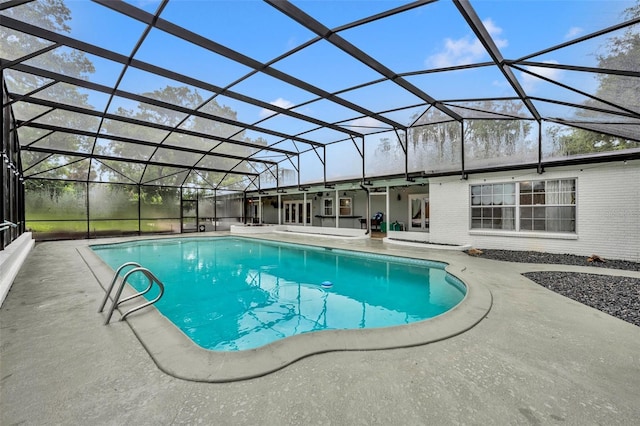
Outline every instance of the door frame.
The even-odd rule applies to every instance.
[[[284,225],[285,224],[307,226],[312,224],[311,215],[313,206],[312,204],[312,200],[308,199],[306,200],[287,200],[282,202],[282,220]],[[295,221],[291,220],[293,216],[292,212],[295,212]],[[287,221],[287,212],[290,212],[289,217]],[[306,212],[305,209],[305,202],[306,204]]]
[[[429,232],[430,205],[429,200],[429,194],[408,194],[408,225],[407,229],[410,231]],[[420,217],[419,222],[421,226],[414,226],[414,222],[417,218],[413,218],[412,203],[415,200],[421,200]]]
[[[185,233],[185,219],[195,219],[195,226],[193,230],[189,229],[186,232],[198,232],[199,219],[198,212],[198,200],[188,199],[181,198],[180,215],[180,232]],[[194,203],[195,207],[195,216],[184,216],[185,207],[191,203]]]

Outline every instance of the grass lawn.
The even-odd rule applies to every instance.
[[[89,230],[90,234],[133,233],[139,231],[139,225],[141,232],[159,233],[166,232],[179,232],[180,228],[180,223],[179,219],[142,219],[139,224],[137,219],[131,219],[115,220],[112,219],[108,220],[93,220],[89,221]],[[27,228],[36,234],[36,239],[38,239],[38,234],[87,234],[87,220],[39,220],[27,219],[26,224]]]

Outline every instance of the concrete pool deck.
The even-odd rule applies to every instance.
[[[463,253],[388,245],[376,240],[322,240],[277,234],[274,239],[430,259],[467,267],[452,272],[471,286],[480,282],[494,297],[490,312],[477,325],[458,335],[424,345],[398,349],[329,352],[306,357],[265,376],[229,383],[201,383],[174,378],[158,368],[127,322],[118,321],[103,327],[104,316],[95,312],[105,293],[76,249],[92,244],[117,241],[122,239],[38,243],[18,274],[0,312],[0,424],[260,424],[264,425],[309,424],[634,424],[640,416],[640,328],[554,293],[521,276],[526,271],[571,271],[640,277],[640,273],[558,265],[517,264],[473,258]]]

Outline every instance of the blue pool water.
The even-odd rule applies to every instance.
[[[279,243],[244,238],[217,237],[209,238],[162,239],[104,245],[95,245],[91,248],[114,270],[125,262],[134,261],[151,270],[166,286],[165,294],[155,307],[198,345],[209,350],[230,351],[251,349],[297,334],[330,329],[350,329],[383,327],[406,324],[434,317],[449,310],[464,298],[467,289],[460,281],[445,272],[443,263],[361,253],[293,244]],[[148,282],[139,274],[133,274],[128,281],[139,290],[146,288]],[[147,297],[152,298],[158,293],[149,292]]]

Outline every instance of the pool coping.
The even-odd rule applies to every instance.
[[[449,262],[445,269],[466,285],[467,293],[462,301],[452,309],[436,317],[411,324],[381,328],[352,330],[327,330],[293,336],[255,349],[233,352],[210,351],[197,345],[177,327],[154,307],[146,308],[127,317],[126,322],[160,370],[174,377],[190,381],[219,383],[249,379],[266,375],[283,368],[303,358],[326,352],[343,351],[382,350],[424,345],[456,336],[475,326],[488,314],[493,302],[491,292],[479,282],[470,283],[453,274],[452,270],[464,271],[465,267]],[[114,272],[89,246],[76,248],[103,290],[109,285]],[[135,301],[123,304],[119,309],[120,315],[134,305]],[[114,315],[109,326],[121,325],[118,315]],[[123,294],[133,294],[133,290],[127,285]],[[352,250],[369,254],[369,250]],[[112,304],[108,300],[107,309]]]

